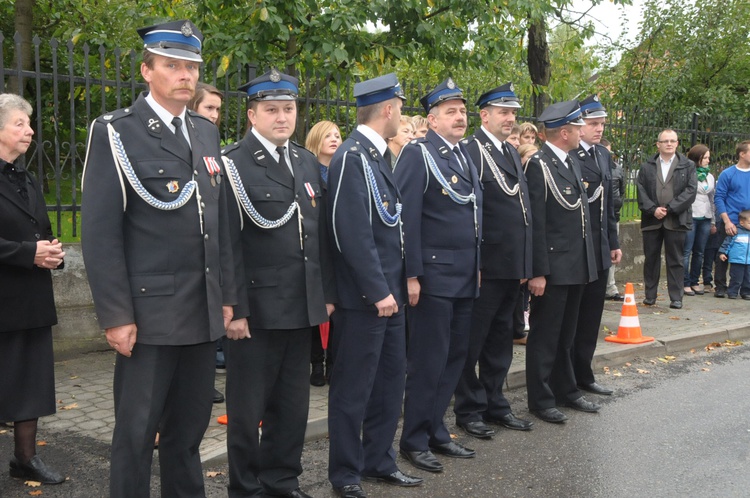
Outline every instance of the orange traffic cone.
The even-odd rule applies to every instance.
[[[617,336],[606,336],[605,340],[611,342],[627,344],[639,344],[654,341],[654,337],[648,337],[642,336],[638,315],[637,307],[635,303],[633,283],[626,283],[625,298],[622,308]]]
[[[228,423],[228,415],[226,414],[222,415],[217,418],[217,422],[222,425],[227,425]],[[259,427],[262,427],[262,420],[259,424]]]

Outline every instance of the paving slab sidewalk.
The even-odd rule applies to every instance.
[[[657,305],[648,307],[638,304],[639,317],[643,335],[656,338],[654,342],[637,345],[624,345],[603,341],[607,333],[616,333],[620,319],[621,303],[606,301],[599,344],[597,348],[594,366],[602,383],[617,388],[616,377],[606,378],[604,367],[617,367],[636,358],[653,358],[704,347],[710,343],[728,340],[739,341],[750,338],[750,301],[717,299],[710,292],[702,296],[685,297],[683,310],[673,310],[668,307],[669,301],[662,297],[657,300]],[[83,353],[77,353],[55,363],[58,410],[55,415],[40,419],[40,430],[48,429],[72,431],[109,443],[114,425],[112,382],[115,353],[103,348]],[[204,463],[215,464],[226,460],[226,427],[217,423],[217,417],[225,413],[225,404],[214,404],[212,417],[201,446],[201,456]],[[310,440],[327,437],[327,409],[328,387],[311,387],[309,415],[306,438]],[[507,381],[509,389],[525,387],[525,347],[514,345],[514,357]],[[217,369],[216,388],[223,392],[225,379],[223,371]],[[643,300],[642,290],[636,289],[636,304]]]

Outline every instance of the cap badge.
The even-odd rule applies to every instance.
[[[452,79],[453,78],[448,78],[446,85],[449,89],[454,89],[456,85]]]
[[[514,85],[511,83],[509,86],[509,90],[512,92],[514,92]]]
[[[593,99],[595,102],[599,102],[599,98],[598,95],[594,95],[593,98]]]
[[[273,69],[269,77],[272,82],[277,83],[281,80],[281,76],[279,72],[275,69]]]
[[[187,22],[182,25],[182,26],[180,30],[182,34],[186,37],[189,37],[193,35],[193,32],[191,26]]]

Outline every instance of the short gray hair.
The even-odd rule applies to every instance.
[[[3,129],[9,116],[11,111],[18,110],[25,112],[30,117],[32,113],[32,105],[22,97],[16,94],[8,93],[2,93],[0,96],[0,129]]]

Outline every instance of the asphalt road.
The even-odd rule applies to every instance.
[[[403,471],[426,478],[421,488],[397,489],[383,485],[365,484],[369,497],[586,497],[694,496],[731,497],[747,496],[750,488],[750,368],[750,346],[738,346],[680,354],[675,358],[645,358],[601,376],[600,382],[617,388],[616,396],[598,399],[605,405],[599,414],[586,414],[564,409],[571,419],[559,427],[536,420],[534,430],[526,434],[501,429],[492,441],[480,441],[469,438],[453,425],[452,413],[446,419],[460,441],[477,450],[478,458],[470,460],[441,459],[446,471],[439,475],[415,470],[399,457],[398,463]],[[91,438],[48,432],[39,436],[47,445],[39,449],[43,458],[71,478],[60,486],[27,487],[20,481],[9,477],[7,471],[0,473],[0,497],[27,497],[31,491],[42,490],[42,497],[107,497],[108,446]],[[316,497],[333,497],[326,473],[328,441],[318,441],[306,445],[303,461],[302,489]],[[226,496],[226,466],[221,466],[204,470],[219,473],[206,479],[208,497]],[[526,417],[525,390],[516,390],[509,396],[517,414]],[[0,455],[7,459],[12,451],[12,437],[8,431],[0,435]],[[159,496],[157,455],[151,496]]]

